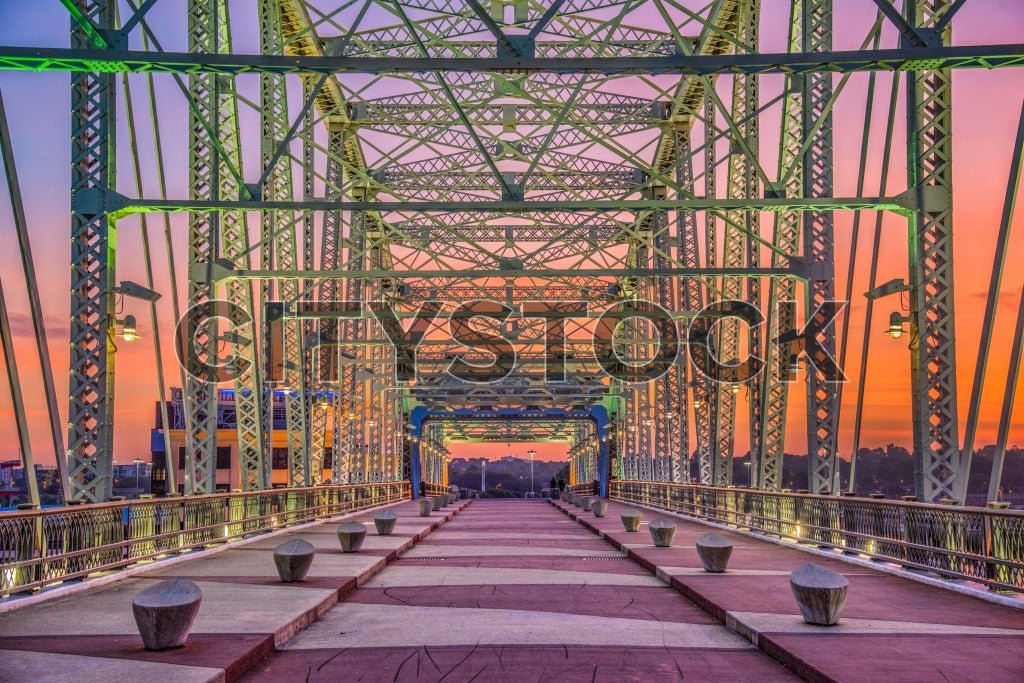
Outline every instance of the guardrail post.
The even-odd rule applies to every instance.
[[[19,524],[15,533],[15,550],[14,561],[30,563],[15,569],[11,587],[24,586],[35,582],[38,565],[32,562],[35,558],[36,545],[34,520],[26,519]],[[27,589],[28,593],[32,589]]]
[[[125,507],[128,520],[127,533],[130,542],[127,553],[130,558],[155,554],[156,546],[152,538],[155,534],[156,527],[155,518],[155,506],[150,504],[133,504]]]

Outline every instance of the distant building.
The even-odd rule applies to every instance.
[[[222,389],[218,391],[216,487],[220,491],[228,491],[242,487],[235,409],[234,390]],[[284,395],[283,391],[275,391],[273,397],[273,425],[271,443],[271,484],[285,486],[288,482],[288,457]],[[170,443],[177,471],[176,481],[179,492],[183,492],[186,445],[185,421],[182,390],[178,388],[172,388],[168,405],[168,424]],[[165,496],[167,463],[159,402],[156,407],[155,427],[151,432],[151,449],[153,465],[152,480],[152,493]],[[332,408],[328,405],[326,444],[324,456],[324,480],[329,482],[332,457]]]
[[[123,495],[129,498],[133,498],[139,495],[151,492],[151,464],[147,462],[141,462],[137,464],[133,463],[128,464],[120,463],[115,464],[112,469],[112,495]]]

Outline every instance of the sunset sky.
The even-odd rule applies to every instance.
[[[1017,122],[1024,99],[1024,69],[969,70],[957,72],[954,82],[955,253],[960,433],[966,417],[993,254]],[[63,423],[67,409],[69,249],[69,76],[65,73],[0,72],[0,86],[8,112],[38,274]],[[906,337],[896,341],[883,334],[890,313],[899,306],[897,296],[876,303],[868,374],[862,447],[875,447],[894,442],[910,449],[909,360]],[[132,344],[118,343],[115,459],[123,464],[138,456],[149,460],[149,431],[153,424],[157,394],[148,306],[128,299],[123,313],[135,314],[143,339]],[[51,464],[43,395],[9,200],[4,186],[0,201],[0,268],[17,345],[17,360],[29,410],[36,463]],[[999,308],[999,332],[990,362],[977,448],[994,441],[1018,299],[1024,280],[1024,200],[1018,206]],[[59,2],[0,0],[0,45],[67,46],[68,14]],[[969,0],[954,21],[954,45],[1024,43],[1024,3],[1019,0]],[[837,195],[852,195],[861,140],[866,75],[853,80],[837,106],[835,135]],[[861,245],[849,314],[850,346],[845,371],[852,381],[857,378],[874,215],[865,213],[861,223]],[[878,9],[871,0],[837,0],[836,49],[856,49]],[[879,283],[906,276],[906,218],[886,215]],[[119,223],[118,279],[145,283],[137,217]],[[565,458],[565,445],[500,444],[453,447],[455,457],[500,457],[536,448],[540,460]],[[782,52],[788,2],[763,0],[762,50]],[[0,460],[17,458],[18,446],[7,383],[0,388]],[[845,291],[852,215],[836,214],[837,295]],[[167,148],[172,197],[185,197],[187,148]],[[857,386],[844,387],[840,453],[849,456]],[[874,131],[865,195],[877,195],[881,149],[881,130]],[[807,449],[803,420],[790,420],[786,450],[802,453]],[[1009,445],[1024,445],[1024,392],[1019,392]],[[164,349],[170,349],[174,322],[168,295],[159,304]],[[119,190],[135,196],[130,160],[125,149],[120,151]],[[253,52],[257,35],[242,22],[234,28],[237,52]],[[764,165],[774,174],[777,132],[765,133]],[[158,291],[168,291],[167,266],[162,247],[155,257]],[[181,138],[186,125],[175,109],[161,123]],[[793,385],[790,416],[804,413],[803,385]],[[906,190],[905,173],[894,165],[888,195]],[[172,353],[163,360],[168,386],[179,385]],[[179,255],[184,248],[183,216],[172,218]],[[171,10],[183,28],[184,3],[161,3],[163,13]],[[737,454],[746,451],[746,420],[738,420]],[[138,107],[147,107],[142,79],[132,81]],[[162,217],[150,218],[150,232],[162,244]],[[880,77],[879,99],[888,99],[889,77]],[[179,286],[185,283],[185,259],[178,260]],[[899,114],[895,148],[904,144]],[[258,150],[258,139],[242,143]],[[740,393],[740,415],[748,409]],[[885,33],[891,46],[893,31]],[[902,151],[894,163],[903,164]]]

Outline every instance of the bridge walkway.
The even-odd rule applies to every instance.
[[[483,680],[568,681],[673,680],[682,677],[704,680],[794,680],[788,671],[606,542],[543,501],[480,500],[472,505],[361,587],[254,670],[246,681],[313,680]]]
[[[815,554],[730,532],[736,545],[728,573],[713,576],[700,570],[693,542],[708,526],[681,519],[672,548],[654,548],[644,527],[639,534],[623,532],[618,513],[627,506],[613,501],[603,519],[564,503],[480,500],[421,519],[410,501],[395,505],[400,520],[395,536],[379,537],[370,531],[362,553],[344,555],[338,548],[332,523],[305,525],[155,567],[104,586],[92,580],[64,595],[0,613],[0,681],[90,681],[349,680],[795,680],[905,680],[1020,681],[1024,665],[1024,611],[843,561],[837,554]],[[131,616],[130,600],[139,590],[169,576],[184,576],[199,583],[205,599],[191,637],[184,648],[154,654],[143,649]],[[838,627],[804,625],[788,586],[788,573],[808,560],[828,566],[850,578],[850,596]],[[320,550],[309,577],[302,584],[279,584],[269,553],[274,546],[298,534]],[[353,516],[372,527],[372,512]],[[663,513],[644,511],[645,522]]]
[[[726,574],[710,574],[703,571],[694,546],[696,537],[710,530],[706,524],[644,509],[644,523],[658,516],[672,517],[679,525],[671,548],[654,548],[647,533],[626,533],[618,517],[628,505],[611,500],[605,517],[600,518],[560,501],[556,506],[660,577],[664,581],[803,678],[814,681],[1024,681],[1024,603],[1016,593],[999,604],[978,598],[977,591],[957,592],[957,582],[911,580],[909,572],[863,560],[851,561],[834,551],[777,543],[721,529],[715,531],[732,539],[734,548]],[[787,579],[794,569],[810,561],[843,574],[849,581],[848,597],[839,624],[828,628],[804,623]]]
[[[230,681],[238,678],[406,550],[456,514],[468,501],[420,518],[415,502],[407,501],[389,507],[399,515],[392,536],[375,535],[372,510],[354,513],[316,523],[304,524],[164,560],[84,582],[69,582],[39,595],[0,602],[0,683],[28,683],[40,681],[154,682]],[[192,579],[202,589],[202,603],[187,643],[182,648],[160,652],[145,651],[132,615],[131,600],[138,592],[172,576]],[[296,536],[311,542],[318,552],[304,582],[281,584],[272,559],[272,549]],[[342,553],[335,531],[338,521],[362,521],[369,529],[360,553]]]

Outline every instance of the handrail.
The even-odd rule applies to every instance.
[[[736,527],[763,535],[840,551],[917,570],[932,571],[945,578],[978,582],[993,590],[1024,592],[1024,511],[961,507],[937,504],[761,491],[748,489],[633,481],[612,481],[610,497]]]
[[[136,563],[302,523],[411,498],[409,481],[267,490],[253,492],[160,498],[6,513],[0,514],[0,600],[15,593],[34,592],[50,584],[126,567]]]

